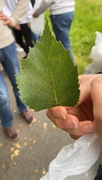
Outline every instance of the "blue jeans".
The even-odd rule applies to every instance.
[[[73,62],[74,60],[74,59],[71,46],[69,35],[69,31],[71,26],[72,21],[74,17],[74,12],[68,12],[70,13],[66,13],[57,15],[50,15],[50,17],[52,24],[53,30],[55,34],[56,38],[57,41],[61,41],[61,42],[63,45],[65,49],[70,51],[70,55],[72,59]]]
[[[32,39],[34,42],[35,43],[40,40],[40,36],[36,34],[32,31],[31,30],[32,35]]]
[[[19,65],[19,61],[17,56],[16,47],[15,43],[13,43],[8,46],[4,48],[0,49],[0,61],[4,69],[7,74],[10,81],[12,85],[17,105],[18,108],[20,112],[22,112],[26,110],[27,108],[25,104],[24,104],[20,98],[19,88],[18,90],[16,80],[15,74],[16,76],[19,72],[20,67]],[[12,113],[10,107],[10,102],[8,92],[4,78],[4,77],[1,71],[0,74],[0,117],[2,125],[4,128],[11,127],[12,125],[12,119],[13,121]]]

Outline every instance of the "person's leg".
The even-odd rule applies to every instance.
[[[26,121],[31,123],[33,119],[33,115],[27,108],[27,107],[22,101],[20,97],[19,88],[18,90],[16,79],[16,75],[20,74],[19,73],[20,68],[19,63],[18,57],[17,56],[16,47],[15,43],[12,43],[12,44],[4,48],[3,49],[3,60],[2,64],[4,68],[4,69],[8,76],[13,88],[14,93],[16,100],[17,106],[21,114]]]
[[[34,42],[35,43],[40,40],[40,36],[39,36],[32,31],[31,30],[32,38],[32,39]]]
[[[9,97],[6,85],[4,79],[2,72],[0,72],[0,113],[1,123],[4,128],[10,127],[12,126],[12,122],[13,118],[11,110],[10,105]]]
[[[58,15],[52,15],[50,16],[52,24],[52,25],[56,38],[57,41],[61,41],[61,42],[66,50],[70,50],[70,55],[72,59],[72,61],[74,61],[73,54],[72,55],[72,50],[70,41],[69,32],[73,18],[74,18],[74,12],[69,12],[71,13],[67,13]]]
[[[3,50],[3,60],[2,64],[4,68],[4,69],[8,76],[12,85],[13,89],[17,104],[17,106],[20,112],[22,112],[26,110],[27,108],[25,104],[24,104],[20,98],[20,95],[18,87],[17,89],[16,76],[14,76],[19,74],[20,67],[19,64],[18,56],[17,58],[16,46],[15,43],[12,43],[12,44],[4,48],[3,48],[2,52]]]
[[[13,32],[15,37],[16,42],[23,48],[26,54],[28,54],[29,50],[29,49],[26,45],[23,39],[22,31],[21,30],[17,30],[13,28]]]
[[[13,140],[17,140],[19,137],[18,133],[12,128],[13,115],[12,114],[10,106],[9,96],[5,81],[2,72],[0,72],[0,115],[1,123],[4,129],[4,133],[5,132],[7,137]],[[0,48],[0,61],[2,58],[2,51]]]
[[[26,24],[22,24],[20,25],[21,27],[22,34],[24,37],[26,45],[29,49],[29,47],[34,47],[33,42],[32,44],[32,39],[31,30],[28,26],[27,22]]]
[[[31,1],[33,8],[35,4],[35,0],[31,0]]]

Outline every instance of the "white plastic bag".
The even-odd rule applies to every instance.
[[[40,36],[43,34],[44,26],[44,13],[42,14],[40,14],[39,17],[35,18],[33,16],[31,23],[31,28],[34,33]],[[36,0],[35,3],[33,11],[39,6],[40,0]]]
[[[100,72],[102,72],[102,33],[96,31],[96,37],[95,44],[92,48],[91,50],[90,57],[92,59],[92,63],[86,68],[84,73],[87,74],[92,74]]]
[[[96,175],[97,169],[99,164],[98,161],[97,161],[100,154],[100,143],[98,137],[95,135],[97,134],[91,134],[83,136],[73,143],[69,145],[64,147],[58,154],[56,158],[50,163],[48,173],[40,180],[93,180]]]
[[[100,60],[101,60],[102,63],[102,33],[96,31],[96,35],[95,46],[93,46],[91,51],[90,58],[97,61]]]

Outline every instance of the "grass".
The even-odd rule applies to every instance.
[[[89,57],[91,50],[95,43],[96,34],[94,33],[97,31],[102,32],[102,0],[76,0],[76,7],[74,20],[73,20],[70,32],[70,36],[72,48],[74,55],[75,61],[77,65],[79,74],[82,74],[86,66],[90,63],[91,63],[91,59]],[[49,11],[46,11],[45,16],[46,17],[48,18],[50,27],[51,27],[51,23],[48,16],[49,16]]]
[[[102,32],[102,22],[101,24],[102,16],[102,0],[81,0],[77,0],[76,2],[76,6],[75,17],[73,21],[72,26],[70,31],[70,35],[72,47],[76,63],[78,67],[79,74],[82,74],[85,68],[91,61],[91,60],[89,57],[91,50],[95,43],[96,34],[94,33],[97,31]]]

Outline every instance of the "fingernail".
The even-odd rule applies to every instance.
[[[93,126],[89,124],[89,125],[83,127],[83,132],[85,133],[89,133],[93,132]]]
[[[65,115],[61,113],[61,115],[62,119],[66,120],[66,116]]]
[[[78,123],[76,121],[72,120],[70,121],[72,121],[73,129],[78,129]]]

